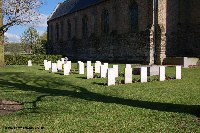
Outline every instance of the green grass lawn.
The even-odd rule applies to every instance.
[[[200,123],[198,119],[200,112],[200,68],[187,69],[183,69],[183,80],[171,80],[163,82],[153,81],[155,82],[141,83],[137,83],[126,85],[121,85],[108,87],[103,84],[106,83],[106,79],[93,79],[87,80],[85,75],[74,74],[69,76],[65,76],[59,73],[55,74],[44,71],[42,66],[38,66],[34,65],[33,67],[21,66],[10,66],[0,69],[0,99],[4,99],[18,101],[24,104],[24,109],[12,114],[0,116],[0,132],[45,132],[49,133],[58,132],[134,132],[161,132],[165,133],[174,132],[180,132],[184,133],[189,132],[200,132]],[[44,127],[44,129],[27,130],[23,129],[12,129],[14,130],[5,129],[5,127]],[[175,76],[175,68],[167,68],[167,74],[171,76]],[[123,73],[124,65],[120,65]],[[74,63],[72,67],[77,67]]]

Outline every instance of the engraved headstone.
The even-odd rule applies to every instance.
[[[147,67],[141,67],[141,72],[140,73],[141,75],[140,76],[141,78],[140,79],[142,83],[145,82],[147,82]]]
[[[113,65],[113,68],[115,72],[115,77],[118,77],[119,75],[119,69],[118,65]]]
[[[47,65],[48,61],[46,60],[44,60],[44,67]]]
[[[100,73],[101,62],[99,61],[98,60],[95,64],[95,73]]]
[[[176,79],[182,79],[182,75],[181,68],[182,70],[181,66],[176,66]]]
[[[125,84],[132,83],[132,69],[129,65],[126,69],[125,67]]]
[[[62,65],[63,64],[65,64],[65,58],[61,58]]]
[[[79,74],[84,74],[84,63],[83,62],[79,62]]]
[[[161,81],[165,81],[165,72],[166,74],[165,70],[165,66],[160,66],[159,69],[159,80]]]
[[[71,64],[68,63],[64,64],[64,75],[70,75],[70,65]]]
[[[58,72],[57,67],[57,63],[52,63],[52,73],[54,73]]]
[[[59,59],[57,62],[57,67],[58,71],[62,71],[62,63]]]
[[[107,69],[108,69],[106,65],[101,65],[100,71],[101,69],[101,75],[100,73],[101,77],[102,78],[106,78],[107,73]]]
[[[92,79],[93,77],[93,66],[87,66],[87,79]]]
[[[115,69],[111,68],[109,68],[108,71],[108,86],[115,85]]]
[[[31,67],[32,65],[32,61],[30,59],[28,62],[28,66]]]
[[[91,66],[92,62],[91,64],[91,61],[87,61],[87,66]]]

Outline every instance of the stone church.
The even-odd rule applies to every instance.
[[[66,56],[71,60],[87,60],[96,61],[94,60],[117,62],[151,64],[162,64],[165,58],[170,57],[200,57],[200,0],[67,0],[62,3],[58,4],[55,10],[48,19],[48,54],[61,54]]]

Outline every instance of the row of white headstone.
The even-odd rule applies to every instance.
[[[113,68],[108,68],[108,63],[106,63],[102,64],[100,61],[96,61],[95,66],[95,73],[99,73],[101,78],[106,78],[108,75],[108,86],[113,85],[115,85],[116,81],[117,76],[118,78],[119,72],[119,66],[117,65],[113,65]],[[51,69],[53,74],[54,73],[60,71],[62,71],[64,64],[64,75],[68,75],[70,74],[71,66],[71,61],[65,61],[65,58],[61,58],[61,60],[58,60],[57,63],[53,63],[50,61],[44,60],[44,62],[45,70],[49,70]],[[132,73],[133,69],[131,66],[131,64],[126,64],[125,71],[125,84],[133,83],[132,82],[133,75]],[[147,73],[147,67],[141,67],[140,72],[140,82],[142,83],[147,82],[148,78]],[[92,65],[91,61],[87,61],[87,79],[92,79],[94,76],[94,68]],[[166,76],[165,66],[160,66],[159,69],[159,80],[161,81],[165,81],[166,79],[165,74]],[[181,70],[181,66],[176,66],[176,79],[181,79],[182,77]],[[78,61],[79,70],[79,74],[84,74],[84,64],[82,61]],[[30,59],[28,62],[28,66],[32,66],[32,63]]]
[[[44,61],[44,66],[46,71],[49,71],[51,68],[52,73],[55,73],[59,71],[62,71],[64,67],[64,75],[69,75],[71,70],[71,61],[67,61],[63,60],[66,58],[61,58],[61,60],[58,60],[57,63],[52,63],[51,61],[45,60]]]
[[[125,73],[125,84],[133,83],[132,82],[132,70],[134,69],[132,69],[130,64],[126,64]],[[147,79],[148,81],[147,71],[147,67],[141,67],[140,72],[140,82],[143,83],[148,82]],[[113,69],[108,69],[108,86],[113,85],[115,85],[115,71],[114,73]],[[160,66],[159,69],[159,81],[165,81],[166,79],[165,74],[166,76],[165,66]],[[176,79],[181,79],[182,77],[181,66],[176,66]]]

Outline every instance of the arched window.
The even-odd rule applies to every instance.
[[[60,40],[59,39],[59,24],[57,22],[56,27],[56,41]]]
[[[137,32],[138,30],[138,6],[136,2],[134,1],[132,1],[130,7],[130,20],[131,32]]]
[[[102,14],[102,29],[103,33],[109,33],[109,15],[108,10],[104,10]]]
[[[86,15],[82,18],[82,33],[83,37],[87,37],[88,35],[88,19]]]
[[[50,25],[49,31],[50,33],[50,37],[49,35],[50,39],[49,40],[53,41],[53,25]]]
[[[71,24],[70,20],[67,21],[68,31],[67,29],[68,33],[68,39],[71,39]]]

